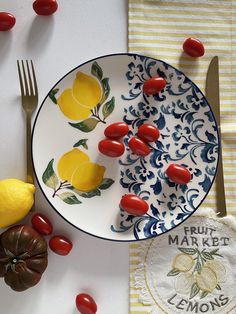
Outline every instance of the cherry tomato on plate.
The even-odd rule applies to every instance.
[[[151,95],[155,94],[159,92],[166,86],[166,82],[164,78],[160,77],[153,77],[155,78],[151,78],[144,82],[143,87],[143,92],[146,94]]]
[[[124,153],[125,149],[124,144],[114,140],[108,139],[104,139],[99,142],[98,147],[99,151],[103,154],[110,157],[118,157],[122,155]]]
[[[105,129],[104,134],[107,137],[111,139],[119,139],[119,138],[123,137],[128,134],[129,130],[129,129],[128,125],[124,122],[118,122],[111,124]]]
[[[63,236],[58,236],[58,235],[52,237],[49,242],[49,245],[52,251],[59,255],[60,255],[64,256],[69,254],[73,246],[71,241],[67,239],[67,238]]]
[[[16,22],[16,18],[11,14],[6,12],[0,12],[0,31],[7,31],[13,28]]]
[[[132,137],[129,141],[129,143],[128,144],[133,153],[139,156],[147,156],[151,151],[147,144],[141,139],[140,139],[137,137]]]
[[[125,211],[132,215],[139,216],[146,214],[148,210],[149,206],[147,202],[141,198],[134,194],[125,194],[121,199],[120,203],[120,207]]]
[[[34,229],[38,231],[40,234],[45,235],[50,235],[52,233],[53,229],[52,225],[48,218],[45,215],[37,213],[35,214],[34,214],[31,220],[32,225]]]
[[[166,173],[169,179],[178,184],[184,185],[185,184],[189,183],[189,182],[191,179],[191,174],[189,170],[185,167],[181,165],[175,164],[170,164],[166,171]]]
[[[76,296],[76,304],[78,311],[82,314],[95,314],[97,311],[97,307],[96,303],[92,297],[88,294],[84,293],[82,293]]]
[[[36,0],[35,2],[34,0],[33,7],[34,11],[39,15],[41,15],[46,16],[51,15],[56,12],[58,8],[58,4],[56,0]]]
[[[138,137],[142,139],[143,141],[148,142],[154,142],[158,139],[160,135],[160,131],[159,130],[156,126],[149,124],[142,124],[138,129],[138,134],[137,132]]]
[[[190,56],[195,57],[200,57],[204,55],[205,51],[203,43],[198,39],[190,37],[185,40],[183,44],[183,48],[184,52]]]

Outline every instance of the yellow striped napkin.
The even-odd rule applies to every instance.
[[[229,214],[236,214],[235,199],[236,201],[236,0],[225,0],[221,1],[215,0],[148,0],[129,0],[129,21],[128,26],[129,30],[128,37],[129,52],[133,52],[164,60],[182,71],[192,80],[196,83],[203,92],[205,92],[205,83],[208,66],[213,56],[218,55],[220,63],[221,118],[223,143],[223,156],[227,210]],[[133,287],[133,271],[136,267],[138,263],[137,249],[139,248],[139,244],[131,244],[130,249],[130,309],[132,314],[141,314],[147,313],[142,308],[137,298],[137,292]],[[204,57],[197,59],[193,59],[182,53],[182,47],[183,41],[188,37],[195,37],[200,39],[204,44],[206,52]],[[214,184],[202,207],[215,209],[215,188]]]

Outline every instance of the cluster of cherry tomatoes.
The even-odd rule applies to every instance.
[[[56,0],[36,0],[35,2],[34,0],[33,7],[34,11],[39,15],[41,15],[46,16],[51,15],[56,12],[58,8],[58,4]],[[15,16],[10,13],[6,12],[0,12],[0,31],[8,31],[13,28],[16,22],[16,20]]]
[[[103,154],[110,157],[119,157],[125,152],[125,146],[120,140],[129,133],[129,126],[124,122],[117,122],[109,125],[104,131],[106,138],[100,141],[98,145],[99,151]],[[157,127],[151,124],[143,124],[138,129],[137,136],[132,136],[129,140],[128,145],[131,151],[136,155],[144,157],[150,154],[151,150],[148,144],[151,142],[156,142],[160,136],[160,132]],[[145,200],[134,194],[126,194],[122,196],[119,204],[121,209],[132,215],[138,216],[146,214],[149,208],[148,204]],[[191,179],[191,173],[186,167],[176,164],[171,164],[166,170],[166,174],[169,179],[178,184],[187,184]],[[165,79],[161,77],[153,77],[144,82],[143,87],[143,92],[148,95],[153,95],[163,90],[166,85]],[[189,41],[187,40],[183,46],[187,49],[189,46]],[[196,43],[195,43],[198,50],[200,46]],[[205,53],[199,50],[199,53]]]
[[[55,235],[50,238],[49,242],[49,246],[52,251],[59,255],[60,255],[64,256],[69,254],[73,246],[71,241],[64,236],[59,235]],[[39,213],[35,213],[32,217],[31,221],[33,228],[37,231],[42,235],[46,236],[51,235],[53,231],[53,227],[51,222],[50,221],[45,215]]]
[[[59,235],[54,235],[49,241],[49,246],[54,253],[64,256],[69,254],[73,246],[71,241],[67,238],[63,236]],[[97,306],[94,300],[90,295],[85,293],[82,293],[77,295],[75,300],[78,311],[82,314],[95,314],[97,311]],[[34,229],[42,235],[47,236],[51,235],[53,232],[53,228],[52,224],[48,218],[44,215],[40,213],[36,213],[31,217],[31,222]]]

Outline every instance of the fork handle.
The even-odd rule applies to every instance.
[[[26,111],[26,146],[27,164],[27,182],[33,184],[34,182],[34,178],[32,161],[31,148],[31,112]]]

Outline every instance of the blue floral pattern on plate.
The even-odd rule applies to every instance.
[[[137,194],[148,202],[150,207],[149,212],[145,215],[136,217],[127,214],[120,208],[120,219],[117,224],[110,227],[112,231],[121,233],[132,232],[136,240],[157,236],[173,228],[189,217],[200,205],[210,190],[217,169],[219,144],[217,128],[214,117],[205,97],[196,85],[181,72],[164,62],[143,56],[135,55],[130,55],[130,62],[125,73],[127,80],[127,93],[120,96],[127,104],[124,109],[124,121],[130,126],[130,132],[124,140],[128,154],[123,158],[119,160],[121,167],[120,176],[120,184],[127,192]],[[151,154],[145,158],[136,156],[129,150],[128,143],[129,138],[136,134],[139,126],[145,123],[153,123],[160,129],[161,135],[159,140],[149,145],[152,150]],[[188,168],[192,175],[192,181],[187,185],[179,185],[170,181],[166,175],[166,169],[170,163],[178,163]],[[148,79],[156,76],[164,77],[167,83],[165,88],[158,94],[151,96],[143,94],[142,89],[143,83]]]

